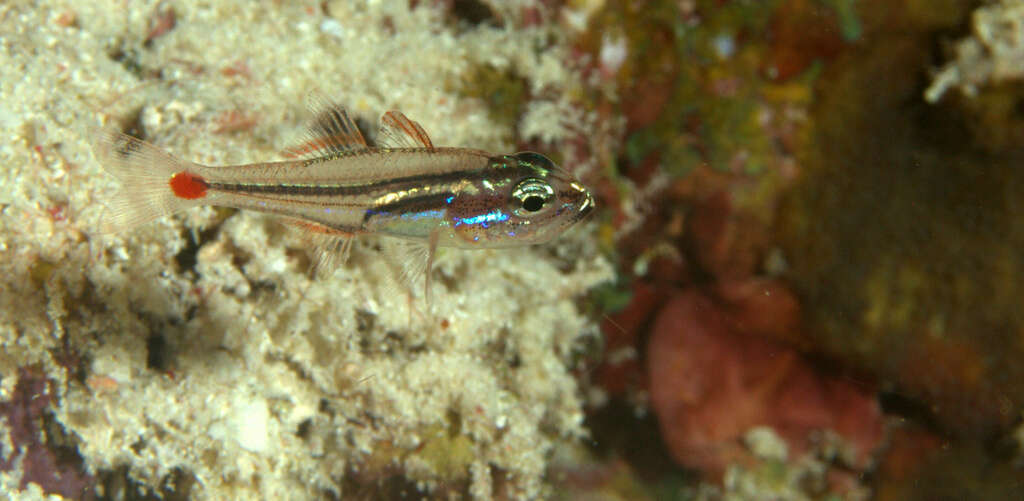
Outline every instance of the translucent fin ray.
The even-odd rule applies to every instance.
[[[414,241],[395,239],[390,239],[382,246],[385,256],[393,265],[397,267],[399,283],[407,287],[411,296],[418,284],[422,279],[425,300],[428,308],[431,302],[431,271],[438,243],[438,232],[433,232],[427,242]]]
[[[398,111],[388,111],[381,117],[378,144],[382,147],[393,148],[424,148],[433,149],[434,147],[429,137],[420,124],[410,119]]]
[[[348,260],[352,244],[358,233],[345,231],[297,219],[285,219],[285,224],[302,232],[303,238],[309,241],[312,252],[311,258],[312,264],[312,271],[314,276],[324,276]]]
[[[175,196],[169,183],[174,174],[185,171],[197,165],[179,159],[154,145],[122,133],[110,127],[104,127],[93,132],[93,152],[102,167],[121,181],[122,187],[111,199],[103,201],[105,206],[101,219],[100,232],[105,233],[114,233],[128,230],[160,217],[172,214],[197,204]]]
[[[311,93],[307,99],[314,117],[310,123],[306,136],[306,140],[301,143],[283,150],[280,154],[287,158],[314,158],[334,154],[339,154],[368,148],[367,143],[356,125],[342,106],[317,93]]]

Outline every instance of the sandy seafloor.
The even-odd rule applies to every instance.
[[[500,491],[523,499],[545,496],[545,464],[556,446],[583,438],[580,389],[570,373],[574,358],[597,330],[581,310],[580,297],[612,274],[593,242],[593,223],[583,225],[548,246],[491,251],[445,251],[436,263],[432,305],[409,309],[408,296],[387,285],[393,272],[370,237],[357,243],[350,261],[322,278],[310,275],[308,242],[267,216],[202,208],[154,222],[126,234],[100,235],[103,204],[120,185],[100,168],[90,151],[89,131],[106,123],[143,130],[148,139],[187,159],[213,164],[269,160],[305,127],[305,95],[314,89],[339,101],[367,125],[388,109],[400,109],[423,125],[437,144],[511,152],[511,130],[491,122],[483,100],[458,96],[448,84],[473,64],[515,68],[539,98],[531,101],[519,127],[521,135],[554,144],[587,121],[567,104],[579,78],[564,66],[564,50],[545,28],[460,27],[426,5],[410,11],[406,1],[351,1],[319,2],[171,1],[11,1],[0,3],[0,399],[11,399],[21,374],[44,374],[52,383],[51,415],[91,474],[125,469],[134,483],[157,490],[171,478],[188,478],[193,499],[307,499],[344,493],[345,478],[368,482],[398,474],[426,486],[460,481],[479,500]],[[47,487],[22,481],[25,441],[0,419],[0,446],[13,467],[0,473],[0,489],[16,499],[46,498]],[[147,42],[167,8],[176,13],[174,27]],[[516,16],[517,6],[501,2],[501,15]]]

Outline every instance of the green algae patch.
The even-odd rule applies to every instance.
[[[488,63],[477,63],[470,66],[458,79],[454,79],[449,85],[450,91],[460,96],[479,99],[486,103],[489,117],[504,129],[514,131],[524,111],[528,97],[527,80],[510,68],[500,68]]]
[[[703,17],[698,24],[679,17],[674,2],[657,2],[649,7],[640,8],[612,2],[594,19],[592,45],[604,43],[603,35],[613,26],[624,34],[629,51],[639,56],[627,60],[617,75],[618,85],[623,88],[622,109],[635,132],[627,139],[626,154],[633,163],[653,154],[657,155],[666,171],[675,176],[683,176],[696,166],[706,163],[717,169],[762,170],[775,152],[761,122],[767,80],[761,73],[760,63],[768,46],[755,40],[764,40],[777,2],[731,3],[720,5],[710,2],[699,2],[695,9]]]
[[[473,442],[468,436],[458,433],[453,433],[448,428],[438,427],[424,433],[425,441],[417,453],[420,459],[427,463],[432,470],[441,478],[451,481],[465,480],[468,476],[469,467],[476,458],[475,446]]]
[[[1024,318],[1018,304],[1024,288],[1019,278],[1024,271],[1024,222],[1019,217],[1024,191],[1024,174],[1019,167],[1024,158],[1018,148],[997,148],[971,140],[972,110],[949,102],[934,108],[921,100],[927,70],[921,62],[934,60],[934,36],[951,26],[937,22],[932,16],[908,17],[898,34],[866,36],[872,42],[847,54],[828,69],[819,82],[812,144],[799,156],[804,173],[779,214],[779,235],[791,264],[789,277],[802,297],[813,345],[874,374],[904,394],[925,403],[942,427],[963,436],[987,436],[1007,429],[1024,403],[1024,343]]]
[[[29,269],[29,273],[28,275],[36,287],[43,287],[58,268],[56,264],[42,259],[40,259],[33,262]]]
[[[607,2],[593,17],[577,44],[596,61],[596,76],[622,90],[615,104],[626,120],[621,172],[610,175],[624,175],[642,184],[647,166],[658,165],[658,174],[680,181],[699,169],[750,177],[752,194],[739,196],[748,199],[754,211],[770,217],[772,203],[780,187],[780,179],[794,163],[793,154],[806,139],[806,110],[823,63],[835,56],[855,34],[842,39],[838,26],[843,23],[857,24],[859,18],[843,9],[841,3],[804,0],[793,2],[718,2],[708,0],[681,7],[678,2],[648,2],[641,6],[619,2]],[[629,54],[619,66],[608,67],[601,55],[618,47]],[[810,44],[801,37],[809,31],[817,36]]]

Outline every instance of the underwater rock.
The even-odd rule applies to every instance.
[[[847,380],[819,374],[792,349],[762,338],[742,334],[730,325],[727,311],[696,289],[679,293],[662,310],[656,321],[647,351],[651,401],[668,448],[679,464],[698,469],[711,476],[720,476],[729,464],[751,460],[750,452],[743,445],[743,436],[755,426],[768,426],[784,439],[793,459],[808,449],[818,432],[832,430],[841,437],[846,447],[842,457],[852,467],[859,469],[866,467],[883,434],[881,411],[870,390]]]
[[[875,499],[879,501],[930,501],[938,499],[965,499],[995,501],[1024,499],[1024,487],[1019,464],[992,461],[991,453],[980,443],[959,443],[947,441],[917,426],[910,425],[895,428],[890,438],[886,453],[875,475]]]
[[[824,72],[818,88],[813,145],[801,154],[802,175],[781,209],[777,234],[791,268],[786,276],[800,298],[810,342],[825,354],[868,373],[906,397],[919,402],[924,419],[936,421],[942,431],[961,437],[990,439],[1010,429],[1024,404],[1024,347],[1020,342],[1024,321],[1020,307],[1024,225],[1019,215],[1024,183],[1020,145],[997,151],[972,141],[970,115],[948,102],[933,107],[922,100],[927,62],[936,56],[935,33],[952,25],[921,25],[918,18],[886,18],[888,34],[864,38],[872,42],[848,54]]]

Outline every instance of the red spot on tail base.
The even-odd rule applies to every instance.
[[[207,183],[202,177],[186,172],[178,172],[171,177],[169,184],[175,196],[179,198],[191,200],[201,198],[205,195],[208,187]]]

